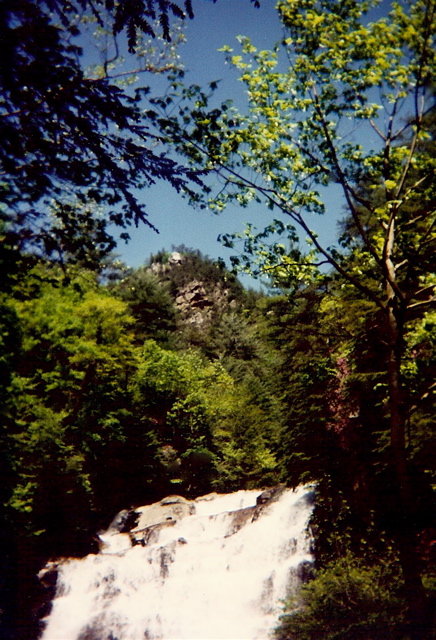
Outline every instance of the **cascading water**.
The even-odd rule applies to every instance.
[[[101,551],[81,559],[66,559],[55,564],[58,575],[55,599],[42,636],[44,640],[266,640],[275,627],[282,609],[282,601],[298,584],[298,566],[311,560],[307,523],[313,507],[313,491],[311,487],[302,487],[296,490],[270,490],[259,495],[259,491],[242,491],[225,495],[211,494],[190,502],[175,495],[157,503],[118,516],[106,532],[100,534]],[[54,570],[52,564],[45,571]]]

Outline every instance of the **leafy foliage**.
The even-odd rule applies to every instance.
[[[306,385],[291,381],[302,403],[289,403],[299,417],[318,386],[320,392],[307,415],[290,434],[292,460],[295,442],[303,464],[314,470],[313,457],[307,452],[312,418],[318,409],[324,444],[333,440],[335,452],[350,450],[361,475],[351,473],[350,479],[359,482],[362,505],[370,473],[383,477],[393,506],[389,511],[390,531],[397,527],[396,536],[407,596],[411,638],[423,638],[429,605],[423,582],[418,540],[424,528],[433,526],[429,508],[424,516],[418,498],[420,490],[413,459],[412,437],[416,395],[407,377],[414,368],[410,358],[414,328],[424,321],[435,304],[434,257],[435,242],[434,169],[434,94],[436,5],[433,1],[393,3],[388,16],[372,14],[378,2],[287,0],[277,4],[285,32],[283,41],[272,50],[258,50],[248,38],[240,36],[240,56],[227,46],[223,49],[247,89],[247,110],[239,113],[228,101],[219,107],[209,107],[211,95],[197,87],[180,88],[176,83],[172,107],[182,94],[178,116],[165,112],[165,106],[155,100],[155,121],[193,165],[218,176],[218,185],[205,196],[217,211],[233,200],[245,206],[254,199],[285,215],[289,224],[274,219],[260,234],[250,225],[244,234],[224,235],[224,243],[232,248],[242,241],[241,256],[235,257],[235,264],[244,270],[267,274],[280,286],[290,286],[297,293],[306,285],[336,282],[335,294],[341,304],[348,298],[365,314],[364,321],[380,344],[379,364],[365,360],[365,337],[360,319],[354,315],[354,325],[346,326],[351,335],[342,345],[322,344],[325,357],[317,357],[318,372],[309,376],[309,397],[304,394]],[[311,216],[326,213],[325,188],[335,184],[346,214],[345,230],[335,247],[325,247],[311,227]],[[428,398],[433,384],[426,380],[418,405]],[[322,463],[317,473],[332,474],[332,468]],[[309,249],[303,249],[299,234],[306,235]],[[301,373],[310,372],[311,363],[301,364]],[[370,378],[377,381],[373,393],[369,387]]]
[[[122,280],[113,285],[113,293],[127,303],[136,320],[135,327],[135,338],[141,343],[148,338],[167,343],[171,343],[171,333],[176,327],[176,309],[173,298],[166,283],[161,281],[151,270],[146,267],[142,267],[123,275]]]
[[[187,481],[187,489],[192,492],[203,491],[212,484],[218,488],[234,488],[242,485],[250,486],[274,477],[277,464],[271,449],[271,427],[266,431],[264,427],[268,418],[258,405],[254,407],[244,385],[237,385],[219,362],[209,363],[197,352],[176,353],[159,348],[155,342],[147,341],[144,348],[143,360],[138,369],[135,385],[135,398],[139,409],[152,419],[160,445],[168,451],[169,446],[174,453],[170,461],[179,478]],[[202,480],[192,477],[189,467],[196,458],[196,475],[202,474]]]
[[[151,227],[146,206],[139,201],[133,190],[148,186],[158,179],[165,179],[177,190],[187,187],[189,180],[199,182],[196,173],[182,168],[163,154],[153,149],[154,139],[142,117],[139,102],[144,89],[133,92],[124,89],[109,72],[109,68],[118,55],[117,35],[126,29],[130,48],[140,54],[138,33],[154,34],[150,22],[159,14],[165,37],[169,38],[168,11],[180,16],[182,12],[176,3],[165,2],[142,4],[80,1],[67,3],[55,1],[43,3],[26,0],[22,2],[2,2],[0,18],[0,32],[4,48],[0,76],[2,90],[0,131],[3,142],[0,159],[2,170],[1,194],[3,203],[2,218],[8,222],[5,231],[20,245],[42,251],[55,259],[57,252],[81,256],[98,248],[102,254],[115,247],[109,224],[123,227],[144,222]],[[86,23],[95,20],[102,28],[109,23],[114,38],[115,54],[108,53],[103,69],[95,74],[88,72],[80,39],[86,40]],[[166,73],[176,70],[169,44],[167,62],[159,65],[139,59],[139,72]],[[185,7],[191,15],[191,6],[188,0]],[[130,74],[137,70],[136,64]]]
[[[386,564],[367,566],[363,565],[360,560],[347,554],[336,562],[328,565],[316,574],[316,578],[301,588],[300,602],[288,602],[290,613],[282,616],[281,624],[276,631],[276,637],[282,640],[350,640],[364,640],[368,638],[383,638],[390,640],[398,639],[398,629],[404,617],[405,604],[401,594],[401,578],[395,569]]]
[[[3,352],[0,391],[4,406],[0,442],[6,463],[2,476],[3,521],[14,533],[4,535],[8,559],[5,574],[26,603],[26,583],[48,553],[83,553],[83,533],[93,531],[117,506],[155,499],[177,486],[189,494],[311,479],[318,483],[318,500],[312,525],[316,538],[317,573],[284,618],[278,637],[327,638],[409,637],[422,640],[434,633],[431,604],[434,593],[434,300],[434,40],[435,6],[432,0],[392,4],[390,15],[370,21],[376,2],[293,0],[278,2],[286,34],[274,51],[258,51],[247,38],[241,38],[241,56],[225,51],[247,87],[248,112],[240,114],[229,103],[210,109],[208,94],[195,86],[183,91],[188,103],[179,102],[180,78],[174,77],[175,95],[153,100],[145,122],[138,105],[145,92],[123,89],[111,74],[109,56],[99,72],[85,73],[78,38],[82,25],[68,8],[81,8],[84,22],[107,15],[115,38],[125,28],[129,47],[138,47],[140,31],[147,32],[156,7],[164,16],[177,5],[149,3],[150,15],[141,3],[33,3],[3,4],[0,25],[16,61],[2,67],[4,119],[4,199],[1,262],[10,266],[0,305]],[[244,245],[234,265],[269,276],[284,294],[266,298],[245,293],[231,274],[194,251],[178,248],[183,262],[173,263],[169,252],[161,252],[149,266],[127,272],[109,285],[99,284],[95,275],[67,263],[98,264],[112,242],[106,224],[132,225],[146,216],[130,191],[163,176],[184,191],[202,172],[217,173],[221,181],[218,195],[210,184],[203,194],[189,193],[195,202],[209,199],[217,211],[233,199],[245,205],[257,198],[285,215],[258,233],[252,226],[241,236],[224,236],[227,246]],[[333,184],[341,190],[346,211],[337,247],[324,247],[311,228],[311,215],[325,212],[324,188]],[[155,152],[150,143],[167,137],[194,165],[188,171]],[[27,245],[61,257],[63,274],[19,249]],[[195,280],[201,289],[200,316],[180,303]],[[301,244],[298,228],[309,238],[308,249]],[[366,132],[365,145],[355,135],[355,128]],[[174,99],[181,111],[174,118]]]
[[[128,327],[132,324],[123,303],[97,292],[91,276],[76,278],[70,286],[61,284],[56,273],[53,279],[42,283],[37,294],[12,301],[23,336],[19,357],[12,381],[11,394],[14,401],[12,413],[15,423],[9,435],[15,461],[15,472],[19,480],[9,501],[11,508],[23,513],[36,513],[39,521],[43,515],[33,501],[42,499],[53,506],[58,502],[43,496],[40,479],[48,473],[64,475],[81,486],[90,508],[92,504],[92,489],[89,478],[89,469],[97,443],[115,440],[122,436],[119,431],[124,402],[120,402],[125,378],[136,362]],[[53,482],[54,477],[47,476],[46,492],[59,491],[60,482]],[[43,532],[43,525],[33,523],[32,518],[27,518],[27,526]],[[71,521],[72,530],[80,527],[80,520],[76,525]],[[40,270],[30,277],[42,275]]]
[[[0,133],[3,145],[0,154],[1,175],[0,190],[3,206],[0,219],[8,224],[3,230],[14,243],[62,262],[65,257],[90,260],[94,257],[93,267],[115,246],[113,226],[122,227],[121,239],[128,240],[127,227],[144,223],[154,230],[147,207],[138,197],[137,192],[163,178],[178,191],[186,190],[195,198],[195,189],[202,185],[199,172],[181,166],[158,148],[160,138],[152,130],[140,102],[150,89],[137,81],[140,77],[151,73],[177,77],[182,73],[175,47],[182,38],[177,27],[170,23],[171,16],[177,19],[193,18],[192,1],[149,0],[145,2],[102,0],[50,0],[43,2],[32,0],[5,0],[0,7],[0,37],[3,44],[3,54],[0,69]],[[93,53],[97,54],[102,63],[95,66]]]

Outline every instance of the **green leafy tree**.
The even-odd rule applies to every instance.
[[[52,254],[54,248],[74,252],[80,228],[84,238],[90,227],[99,244],[111,248],[113,241],[107,226],[114,224],[123,227],[142,221],[151,226],[145,206],[138,201],[133,189],[148,186],[163,177],[178,190],[195,174],[186,171],[168,158],[151,149],[151,135],[142,119],[138,95],[123,88],[111,74],[112,63],[119,59],[119,34],[126,30],[131,51],[141,52],[139,38],[143,32],[154,35],[150,20],[159,15],[168,38],[168,12],[183,13],[176,3],[150,3],[148,8],[130,3],[116,6],[110,2],[37,2],[26,0],[18,3],[3,2],[0,11],[0,31],[4,49],[0,73],[2,96],[0,104],[2,147],[1,155],[3,218],[8,224],[6,230],[17,243]],[[87,40],[86,25],[90,21],[113,36],[113,46],[103,54],[106,61],[100,70],[87,70],[82,42]],[[156,64],[151,55],[137,62],[129,71],[166,72],[174,69],[174,55],[164,63]],[[104,219],[89,208],[90,202],[105,207]]]
[[[45,491],[57,490],[68,500],[68,495],[75,492],[58,489],[63,483],[50,481],[50,474],[65,474],[77,482],[88,496],[88,508],[93,504],[93,493],[89,475],[92,461],[102,456],[105,445],[110,441],[124,439],[123,422],[126,418],[126,393],[129,377],[136,363],[130,328],[133,321],[123,303],[98,290],[92,275],[83,273],[68,284],[63,283],[60,275],[54,272],[49,280],[43,269],[38,269],[28,277],[38,289],[30,287],[30,297],[22,288],[21,295],[10,300],[10,304],[16,315],[22,338],[11,382],[12,406],[10,410],[13,421],[9,434],[10,448],[13,452],[14,467],[18,482],[9,501],[10,508],[25,514],[35,514],[36,518],[26,516],[26,529],[34,532],[53,526],[49,517],[44,525],[44,515],[33,503],[38,500],[54,507],[58,503],[42,497]],[[47,487],[41,480],[47,473]],[[72,529],[77,528],[71,520]]]
[[[200,400],[201,388],[205,383],[205,378],[218,375],[218,371],[207,367],[200,354],[193,352],[179,353],[161,348],[152,340],[147,340],[144,345],[142,361],[139,366],[135,382],[137,399],[146,411],[145,415],[152,415],[159,425],[164,444],[170,444],[183,453],[190,445],[202,442],[206,447],[210,443],[204,409]]]
[[[123,274],[122,280],[111,287],[113,293],[129,304],[131,311],[136,320],[135,329],[135,339],[141,343],[150,338],[160,342],[168,343],[172,341],[171,334],[176,330],[176,310],[174,298],[170,294],[168,284],[162,281],[147,267],[142,267],[132,270],[127,274]]]
[[[318,573],[314,580],[303,586],[299,599],[288,602],[290,612],[281,618],[281,623],[276,632],[276,637],[280,640],[350,640],[365,640],[369,638],[383,638],[387,640],[395,640],[398,636],[398,624],[404,619],[405,603],[401,593],[401,577],[395,569],[395,564],[376,564],[370,567],[364,565],[356,558],[348,554]]]
[[[178,191],[202,184],[196,172],[185,168],[156,148],[157,138],[151,131],[140,102],[150,89],[136,80],[151,73],[179,75],[181,70],[174,47],[181,38],[171,18],[184,19],[193,16],[192,1],[149,0],[145,2],[115,2],[111,0],[49,0],[42,2],[36,0],[4,1],[0,6],[0,38],[3,44],[3,53],[0,65],[0,133],[2,140],[0,159],[1,174],[0,191],[3,204],[1,219],[7,221],[6,231],[13,242],[55,257],[57,252],[74,255],[74,251],[108,251],[114,246],[112,225],[125,228],[142,222],[154,229],[147,206],[138,199],[137,191],[163,178]],[[92,66],[96,53],[102,64]],[[121,235],[126,240],[129,234],[124,230]]]
[[[4,462],[1,524],[4,541],[2,551],[5,568],[4,595],[2,600],[6,621],[5,637],[34,638],[38,622],[32,610],[36,605],[36,574],[49,557],[88,553],[92,548],[92,536],[117,510],[126,506],[126,495],[133,503],[143,503],[165,493],[168,489],[154,431],[133,410],[133,382],[139,359],[132,332],[134,321],[126,304],[110,295],[106,288],[98,285],[95,274],[82,270],[67,270],[68,280],[60,269],[39,265],[17,283],[2,307],[2,336],[8,348],[4,350],[3,411],[0,443]]]
[[[195,351],[177,352],[166,350],[151,340],[145,342],[142,359],[135,380],[135,398],[136,410],[156,433],[156,437],[161,447],[161,455],[167,459],[168,471],[174,475],[173,479],[184,482],[185,489],[196,494],[203,493],[213,485],[221,489],[231,489],[262,484],[278,478],[277,467],[273,444],[274,428],[269,414],[254,402],[246,386],[236,384],[219,362],[211,362]]]
[[[333,464],[337,464],[337,448],[334,444],[335,434],[329,427],[333,421],[331,403],[336,371],[336,360],[338,345],[331,319],[321,307],[323,300],[322,292],[309,288],[291,299],[285,295],[270,298],[265,301],[265,331],[267,338],[275,347],[277,355],[273,368],[277,393],[281,399],[284,415],[284,425],[280,446],[280,458],[286,480],[294,485],[305,482],[322,479]]]
[[[277,456],[279,433],[276,415],[259,402],[253,393],[253,389],[245,380],[232,389],[222,390],[217,389],[211,390],[212,393],[218,391],[219,395],[214,395],[212,404],[215,414],[213,429],[213,436],[218,458],[217,463],[218,476],[215,484],[220,491],[232,491],[242,488],[254,488],[277,484],[280,480],[280,470]]]
[[[421,582],[417,540],[421,526],[415,507],[416,494],[406,440],[408,412],[403,363],[408,329],[434,305],[435,208],[434,195],[435,159],[431,151],[434,132],[429,121],[434,104],[432,82],[435,72],[435,2],[428,0],[392,4],[389,15],[372,19],[371,12],[378,2],[282,0],[277,5],[285,30],[284,40],[272,51],[260,51],[246,38],[240,38],[242,50],[239,56],[226,46],[229,62],[237,69],[248,93],[248,110],[244,116],[228,104],[212,109],[208,107],[209,96],[200,90],[187,89],[187,98],[193,95],[194,106],[182,105],[179,122],[159,112],[160,104],[155,105],[156,120],[194,164],[221,176],[220,192],[210,201],[218,211],[231,199],[245,205],[256,199],[288,216],[289,225],[277,220],[258,235],[250,228],[243,237],[246,267],[255,258],[261,270],[285,278],[296,287],[325,262],[341,277],[344,286],[352,286],[369,305],[367,314],[379,314],[382,331],[389,414],[390,469],[393,475],[392,498],[398,507],[397,537],[409,608],[410,633],[413,638],[425,638],[426,594]],[[338,249],[324,246],[311,227],[310,216],[326,212],[325,189],[333,184],[340,193],[348,218],[352,219],[355,241]],[[311,246],[309,252],[300,246],[297,229],[305,233]],[[287,242],[274,240],[268,246],[268,236],[279,233]],[[227,236],[224,241],[233,246],[236,236]]]

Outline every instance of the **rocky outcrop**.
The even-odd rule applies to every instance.
[[[169,257],[167,263],[151,263],[150,268],[151,272],[164,281],[173,282],[172,286],[174,301],[179,313],[179,322],[181,326],[192,327],[198,329],[206,329],[221,315],[235,306],[234,301],[230,300],[230,291],[225,282],[219,279],[219,271],[214,279],[209,278],[203,279],[201,273],[195,278],[195,271],[191,273],[193,265],[189,265],[189,271],[184,278],[180,277],[191,258],[175,251]]]
[[[258,497],[256,501],[257,506],[265,505],[278,500],[282,494],[285,490],[286,486],[282,484],[266,490],[261,493]]]
[[[143,529],[150,526],[166,522],[174,522],[182,518],[195,513],[195,507],[193,503],[181,496],[176,495],[169,496],[156,503],[137,509],[136,512],[140,514],[137,524],[131,531],[135,531]]]
[[[229,302],[229,291],[222,287],[218,282],[215,286],[206,288],[204,284],[199,280],[192,280],[179,290],[175,300],[176,306],[180,313],[181,322],[186,325],[201,327],[205,327],[212,323],[215,316],[220,314],[232,307],[232,302]]]
[[[142,507],[136,510],[137,518],[135,525],[129,533],[132,544],[140,544],[143,546],[156,542],[159,537],[159,533],[164,527],[172,526],[181,519],[195,513],[195,505],[191,502],[181,496],[173,495],[175,496],[169,496],[157,503]]]
[[[199,309],[203,309],[214,306],[214,302],[208,295],[202,281],[194,280],[181,289],[175,300],[177,306],[182,308]]]
[[[109,527],[110,530],[114,530],[120,533],[126,533],[136,526],[138,522],[140,514],[133,509],[125,509],[118,513],[112,522]]]
[[[171,495],[156,503],[133,510],[125,510],[119,513],[112,523],[108,531],[128,534],[131,545],[147,546],[158,542],[161,530],[172,527],[181,519],[194,515],[196,511],[195,500],[191,501],[177,495]],[[257,497],[255,506],[240,509],[228,512],[228,530],[225,537],[232,536],[249,522],[253,522],[258,519],[271,503],[277,501],[285,490],[284,484],[264,491]],[[199,500],[213,500],[218,494],[214,493],[207,496],[202,496]],[[107,535],[100,534],[103,543],[107,543]],[[180,543],[186,543],[181,538]]]
[[[152,525],[142,529],[135,530],[130,532],[130,539],[133,547],[138,544],[142,546],[147,546],[158,542],[161,530],[165,528],[174,526],[175,520],[164,522]]]
[[[62,559],[57,561],[50,561],[41,569],[37,575],[40,584],[42,588],[39,594],[38,602],[35,608],[37,618],[40,620],[51,613],[53,600],[56,596],[58,576],[59,576],[59,567],[62,562]]]
[[[249,522],[254,520],[254,516],[256,511],[256,507],[249,507],[231,512],[231,523],[227,535],[224,537],[229,537],[233,535],[239,531],[243,526]]]
[[[278,485],[278,486],[265,490],[257,497],[255,506],[232,512],[233,517],[230,529],[228,535],[232,535],[238,531],[249,521],[253,522],[258,519],[264,510],[273,502],[278,500],[285,490],[285,485]]]

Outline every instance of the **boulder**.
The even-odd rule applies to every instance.
[[[117,514],[109,526],[109,530],[114,531],[121,533],[127,533],[137,525],[140,515],[140,514],[133,509],[124,509]]]
[[[248,521],[253,521],[256,510],[256,507],[248,507],[229,512],[229,514],[231,517],[231,523],[228,532],[225,537],[229,537],[233,535],[239,531]]]
[[[159,535],[161,530],[170,526],[174,526],[176,520],[172,520],[152,525],[140,530],[130,531],[130,539],[133,546],[137,545],[146,546],[157,543],[159,539]]]
[[[257,497],[256,502],[257,506],[263,505],[277,500],[281,496],[285,489],[285,485],[278,485],[264,491]]]
[[[135,527],[131,529],[131,533],[142,530],[148,527],[164,523],[173,523],[187,516],[192,515],[195,511],[195,506],[189,501],[181,496],[168,496],[159,502],[154,504],[139,508],[137,511],[140,515]]]

